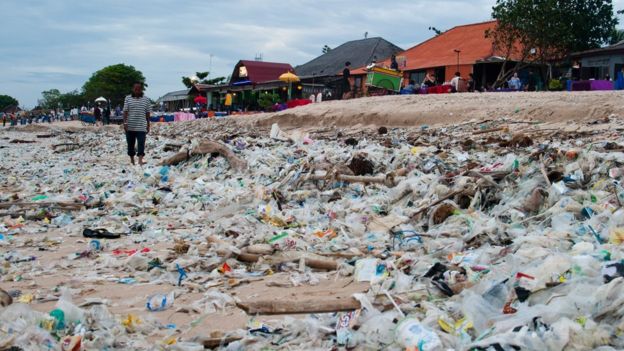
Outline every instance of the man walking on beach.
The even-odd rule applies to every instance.
[[[128,152],[132,164],[135,164],[134,156],[137,154],[140,166],[144,164],[143,158],[145,154],[145,144],[146,136],[150,130],[150,102],[148,98],[143,95],[143,89],[144,87],[142,82],[135,82],[132,89],[132,94],[127,96],[124,101],[123,114],[123,124],[127,142]],[[135,144],[139,145],[135,152]]]

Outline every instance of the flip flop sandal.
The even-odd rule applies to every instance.
[[[121,235],[119,234],[112,233],[107,230],[102,228],[98,229],[93,229],[85,228],[83,231],[83,236],[88,238],[107,239],[115,239],[120,238]]]

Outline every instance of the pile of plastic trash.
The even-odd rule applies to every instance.
[[[36,133],[17,129],[1,133],[2,162],[0,204],[1,287],[7,292],[0,313],[0,350],[87,350],[142,349],[191,350],[212,347],[230,350],[267,349],[333,349],[344,348],[406,350],[614,350],[624,348],[624,187],[624,138],[616,132],[617,118],[595,124],[581,124],[573,128],[553,128],[535,123],[506,120],[441,128],[300,131],[237,126],[233,121],[197,121],[158,126],[148,140],[149,165],[130,168],[118,129],[68,131],[57,129],[53,138],[37,138]],[[329,307],[316,311],[305,303],[286,313],[277,297],[266,312],[249,313],[247,326],[230,330],[202,330],[204,337],[185,337],[200,319],[248,305],[249,301],[231,291],[233,283],[286,276],[289,286],[319,286],[330,280],[367,284],[365,291],[351,295],[346,303],[331,311],[332,291],[313,297]],[[130,291],[147,282],[170,288],[146,297],[142,314],[112,312],[111,303],[104,298],[75,302],[81,284],[14,288],[15,282],[28,283],[55,271],[73,271],[78,281],[109,280]],[[180,311],[179,298],[198,293],[184,308],[201,316],[188,325],[174,325],[152,317],[159,311]],[[243,171],[230,167],[230,156],[214,152],[199,156],[191,152],[204,138],[220,142],[248,165]],[[40,263],[40,256],[62,249],[66,238],[82,238],[83,247],[47,266]],[[180,162],[167,162],[176,153],[189,156]],[[158,247],[167,247],[169,255],[156,255]],[[35,140],[31,143],[10,143],[16,139]],[[251,300],[272,298],[256,294]],[[264,314],[283,315],[266,320]]]

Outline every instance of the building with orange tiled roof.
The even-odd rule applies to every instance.
[[[439,83],[450,81],[456,72],[460,72],[461,76],[467,78],[470,73],[474,74],[478,87],[485,86],[494,82],[498,75],[503,61],[502,54],[495,51],[492,39],[486,38],[485,31],[495,29],[496,21],[484,22],[457,26],[402,52],[397,54],[400,70],[404,72],[404,86],[412,79],[418,84],[422,83],[427,73],[435,74]],[[351,71],[355,82],[362,84],[357,89],[365,89],[364,83],[365,79],[356,79],[366,74],[366,69],[362,67]],[[390,60],[386,59],[381,65],[390,67]]]

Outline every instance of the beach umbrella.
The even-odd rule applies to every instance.
[[[289,84],[288,97],[289,101],[291,97],[292,83],[295,82],[299,82],[300,78],[296,75],[291,72],[287,72],[281,75],[280,75],[278,79]]]
[[[281,81],[289,83],[295,82],[299,82],[300,80],[300,78],[296,75],[291,72],[287,72],[281,75],[280,75],[278,79]]]
[[[98,97],[100,98],[95,99],[95,102],[107,102],[107,99],[103,97]]]
[[[206,104],[207,102],[207,98],[203,96],[200,95],[200,96],[195,97],[194,101],[195,103]]]

